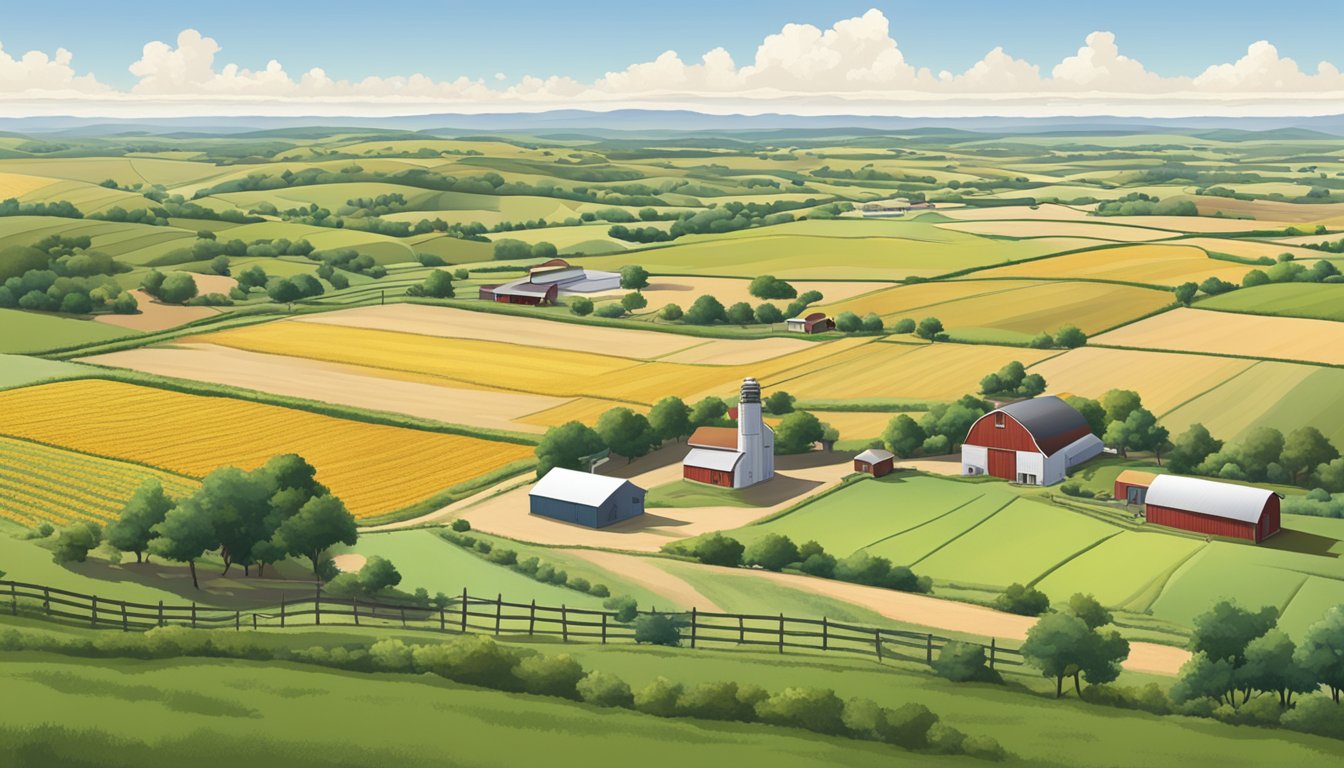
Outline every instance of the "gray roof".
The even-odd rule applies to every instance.
[[[492,290],[497,294],[508,294],[535,296],[540,295],[545,296],[551,288],[551,285],[536,284],[532,283],[525,279],[521,279],[497,286]]]
[[[624,478],[616,478],[562,468],[553,468],[540,480],[533,487],[528,495],[569,502],[585,506],[598,507],[627,484],[641,492],[643,491]]]
[[[1195,478],[1164,474],[1156,477],[1147,491],[1145,502],[1149,504],[1250,523],[1258,523],[1265,506],[1273,492],[1265,489]]]
[[[1088,428],[1088,423],[1081,413],[1056,396],[1042,396],[1005,405],[997,410],[1008,415],[1021,424],[1032,434],[1041,449],[1047,454],[1052,454],[1073,441],[1069,440],[1056,446],[1059,437],[1083,428]]]
[[[894,454],[888,451],[881,449],[874,449],[870,448],[855,456],[855,460],[862,461],[869,463],[878,463],[890,459],[894,459]]]
[[[693,448],[687,455],[683,461],[684,465],[700,468],[729,472],[733,471],[744,454],[735,450],[722,450],[707,448]]]

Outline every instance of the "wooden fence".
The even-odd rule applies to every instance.
[[[262,609],[225,609],[192,603],[185,605],[150,604],[112,600],[42,585],[0,580],[0,600],[7,598],[11,613],[86,623],[91,627],[142,630],[171,625],[205,629],[250,629],[372,626],[500,636],[558,637],[564,642],[635,643],[633,624],[617,621],[615,612],[504,601],[502,594],[490,599],[471,595],[465,590],[442,606],[326,597],[317,589],[313,596]],[[892,658],[930,663],[950,639],[934,634],[858,625],[822,619],[699,611],[693,608],[688,612],[666,613],[679,622],[682,644],[695,648],[711,645],[762,646],[778,651],[839,652],[873,656],[880,661]],[[983,645],[990,668],[1015,667],[1024,663],[1020,652],[993,639]]]

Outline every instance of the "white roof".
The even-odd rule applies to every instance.
[[[870,448],[855,456],[855,460],[862,461],[869,463],[876,463],[894,458],[894,454],[888,451],[881,449],[872,449]]]
[[[744,454],[734,450],[721,450],[702,448],[693,448],[687,455],[683,461],[684,465],[707,469],[729,472],[733,471]]]
[[[553,468],[539,481],[533,487],[529,495],[569,502],[586,506],[599,506],[630,481],[623,478],[616,478],[562,468]]]
[[[1257,523],[1268,500],[1274,493],[1265,489],[1201,479],[1171,475],[1158,475],[1153,481],[1147,492],[1145,499],[1146,504],[1171,508],[1250,523]]]

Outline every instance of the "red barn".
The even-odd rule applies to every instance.
[[[479,299],[503,303],[533,305],[554,304],[558,294],[558,285],[553,283],[549,284],[535,284],[525,280],[518,280],[506,284],[490,286],[481,286],[479,290]]]
[[[822,312],[809,313],[806,317],[794,317],[786,320],[786,329],[791,332],[797,332],[809,334],[820,333],[835,329],[835,322]]]
[[[1134,470],[1123,470],[1117,477],[1114,483],[1113,498],[1128,505],[1143,506],[1145,501],[1147,491],[1156,475],[1151,473]]]
[[[1148,522],[1208,535],[1243,539],[1259,543],[1280,531],[1280,497],[1272,491],[1254,487],[1172,475],[1160,475],[1155,478],[1146,493],[1145,506]]]
[[[1083,415],[1056,396],[1045,396],[1009,404],[988,413],[973,424],[962,446],[962,470],[965,475],[988,475],[1023,484],[1050,485],[1063,481],[1067,471],[1102,452],[1103,444],[1093,432]]]
[[[854,457],[854,471],[871,474],[875,477],[882,477],[894,470],[894,453],[881,449],[868,449]]]

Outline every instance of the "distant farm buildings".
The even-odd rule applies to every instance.
[[[895,198],[890,200],[869,202],[863,205],[860,209],[864,217],[896,217],[904,215],[907,211],[933,209],[936,204],[929,202],[921,202],[911,203],[907,198]]]
[[[616,273],[591,270],[572,265],[561,259],[554,259],[530,268],[528,276],[504,284],[481,286],[478,294],[481,300],[530,305],[554,304],[560,294],[593,293],[620,288],[620,275]]]
[[[1272,491],[1254,487],[1172,475],[1147,475],[1140,473],[1123,472],[1115,482],[1116,499],[1138,498],[1148,522],[1207,535],[1242,539],[1258,543],[1280,532],[1280,497]]]
[[[729,488],[743,488],[771,479],[774,475],[774,430],[763,422],[760,384],[753,378],[746,378],[741,387],[741,396],[737,411],[737,428],[704,426],[697,429],[688,440],[691,450],[683,461],[683,477],[688,480]]]
[[[1056,396],[1044,396],[1009,404],[984,415],[973,424],[962,447],[962,473],[966,475],[988,475],[1023,484],[1050,485],[1063,481],[1068,470],[1100,454],[1103,449],[1102,441],[1093,433],[1083,415]]]
[[[641,515],[644,511],[645,490],[627,480],[554,467],[529,491],[530,513],[596,529]]]
[[[860,473],[866,473],[876,477],[882,477],[894,470],[894,454],[883,449],[867,449],[854,457],[854,471]]]
[[[823,313],[815,312],[803,317],[790,318],[785,321],[787,331],[808,334],[820,333],[836,329],[833,320]]]

